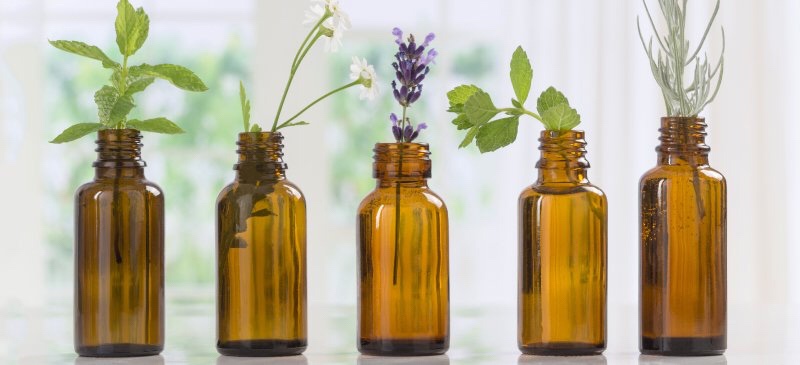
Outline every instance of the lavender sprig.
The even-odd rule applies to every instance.
[[[395,56],[396,61],[392,63],[397,78],[391,83],[395,100],[402,106],[402,116],[399,120],[394,112],[390,116],[393,134],[397,143],[414,141],[419,135],[421,131],[427,128],[426,123],[420,123],[414,128],[413,124],[407,116],[407,109],[421,97],[423,89],[423,82],[430,71],[430,66],[438,55],[437,51],[432,48],[426,51],[435,37],[434,33],[428,34],[422,44],[417,44],[414,35],[410,34],[405,42],[403,38],[404,32],[398,28],[394,28],[392,33],[396,38],[395,42],[398,46],[398,51]]]

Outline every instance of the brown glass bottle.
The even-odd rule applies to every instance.
[[[283,356],[300,354],[307,348],[306,237],[306,209],[305,200],[299,188],[286,179],[285,171],[287,167],[282,159],[283,137],[281,133],[252,132],[239,134],[238,149],[239,159],[234,168],[237,172],[234,182],[222,189],[217,201],[217,349],[222,355],[241,356]]]
[[[586,174],[589,164],[585,157],[584,132],[571,130],[566,132],[542,131],[540,139],[541,158],[537,164],[538,181],[523,191],[519,199],[519,261],[518,346],[523,353],[538,355],[591,355],[603,353],[606,345],[607,241],[607,201],[603,192],[589,182]]]
[[[375,146],[374,176],[377,180],[377,187],[360,204],[357,221],[358,247],[358,350],[363,354],[389,356],[435,355],[445,353],[449,347],[449,283],[448,218],[445,203],[427,186],[427,179],[432,175],[428,144],[406,143],[380,143]]]
[[[161,353],[164,342],[164,198],[160,187],[144,178],[145,163],[141,158],[141,136],[138,130],[127,129],[109,129],[98,132],[97,148],[98,158],[94,163],[95,177],[93,181],[83,185],[76,191],[76,227],[74,315],[75,350],[80,356],[103,357],[145,356]]]
[[[705,144],[706,126],[704,118],[662,118],[657,166],[645,174],[640,181],[640,223],[641,227],[640,288],[640,328],[641,334],[640,351],[645,354],[689,356],[722,354],[726,348],[726,183],[723,176],[709,166],[708,155],[710,148]]]

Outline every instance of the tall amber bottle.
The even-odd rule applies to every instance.
[[[80,187],[76,193],[76,229],[74,315],[75,350],[80,356],[103,357],[145,356],[161,353],[164,342],[164,194],[157,185],[145,179],[144,172],[145,163],[141,158],[141,134],[135,129],[109,129],[98,132],[94,180]]]
[[[445,353],[449,347],[449,281],[448,218],[445,203],[427,186],[427,180],[431,175],[431,163],[428,145],[415,143],[380,143],[375,146],[374,176],[377,180],[377,188],[363,200],[359,208],[357,221],[358,249],[358,348],[361,353],[371,355],[397,356],[432,355]]]
[[[306,258],[306,209],[305,200],[299,188],[287,179],[285,173],[287,166],[283,161],[282,133],[251,132],[239,134],[238,162],[234,168],[237,172],[234,182],[222,189],[217,201],[217,349],[222,355],[241,356],[282,356],[301,354],[307,347]]]
[[[586,174],[589,164],[585,157],[584,132],[571,130],[566,132],[542,131],[540,139],[541,158],[537,164],[538,181],[523,191],[519,199],[519,262],[518,344],[522,353],[540,355],[590,355],[603,353],[606,345],[607,241],[607,201],[603,192],[589,182]]]
[[[640,310],[641,352],[647,354],[689,356],[722,354],[726,348],[726,183],[723,176],[709,166],[708,157],[710,149],[705,143],[706,125],[703,118],[671,118],[662,118],[657,166],[645,174],[640,181],[640,223],[641,227],[640,290]]]

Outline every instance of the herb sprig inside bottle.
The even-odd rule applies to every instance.
[[[167,134],[175,134],[184,132],[178,125],[166,118],[162,117],[143,120],[137,119],[128,119],[128,115],[136,105],[134,99],[135,94],[145,91],[156,79],[166,80],[181,89],[189,91],[207,91],[207,86],[193,72],[182,66],[170,64],[151,65],[146,63],[129,67],[129,59],[144,45],[149,33],[149,17],[141,7],[136,9],[126,0],[120,0],[117,5],[118,12],[115,23],[116,41],[123,60],[121,64],[112,59],[96,46],[77,41],[56,40],[49,43],[55,47],[66,52],[100,61],[103,67],[112,71],[109,84],[104,86],[95,93],[94,98],[98,108],[98,121],[90,123],[79,123],[67,128],[50,143],[62,143],[72,141],[100,130],[109,129],[124,129],[131,128],[143,131]]]
[[[425,78],[430,71],[430,66],[438,55],[437,51],[432,48],[428,49],[435,38],[435,33],[429,33],[421,44],[417,44],[414,34],[410,34],[404,42],[402,29],[394,28],[392,33],[396,38],[395,42],[398,46],[398,51],[395,55],[396,60],[392,65],[397,79],[392,81],[393,96],[403,110],[399,119],[395,113],[390,113],[390,120],[392,124],[392,133],[397,143],[401,144],[401,150],[398,156],[398,170],[402,176],[403,170],[403,159],[402,144],[413,142],[428,125],[424,123],[418,123],[415,128],[408,114],[408,109],[421,98]],[[400,232],[400,216],[401,182],[399,178],[396,185],[395,224],[395,238],[393,274],[393,284],[397,284]]]
[[[452,122],[459,130],[469,130],[459,148],[467,147],[475,141],[481,153],[491,152],[513,143],[517,138],[519,120],[524,114],[542,122],[546,130],[563,132],[570,130],[580,124],[580,116],[576,110],[572,108],[564,94],[552,87],[545,90],[538,99],[535,112],[524,107],[532,86],[533,72],[529,58],[522,48],[518,47],[512,56],[510,76],[516,98],[511,99],[511,107],[500,108],[496,107],[490,95],[475,85],[462,85],[455,88],[447,94],[450,106],[448,111],[458,115]],[[493,120],[500,113],[506,114],[504,118]]]
[[[285,87],[270,131],[274,133],[283,128],[308,124],[306,121],[296,121],[304,112],[323,100],[337,93],[358,85],[363,86],[360,99],[373,99],[379,92],[376,73],[373,66],[369,65],[364,58],[353,57],[353,62],[350,68],[352,82],[336,88],[316,99],[298,112],[284,121],[280,121],[282,111],[289,91],[301,64],[312,47],[321,39],[326,39],[325,51],[336,52],[341,45],[343,33],[351,27],[349,17],[342,9],[338,0],[311,0],[312,4],[310,8],[306,13],[304,24],[314,24],[297,51],[291,66],[289,77]],[[257,124],[250,125],[246,121],[245,126],[245,132],[252,132],[261,131],[261,127]],[[242,101],[244,109],[244,99]]]

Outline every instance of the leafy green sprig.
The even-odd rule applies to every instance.
[[[193,72],[182,66],[170,64],[151,65],[146,63],[129,67],[129,60],[144,44],[149,34],[149,17],[140,6],[137,10],[126,0],[120,0],[116,7],[118,12],[115,23],[116,42],[123,59],[121,64],[113,60],[97,47],[82,42],[61,40],[49,41],[51,45],[66,52],[100,61],[103,67],[111,71],[110,83],[101,87],[93,96],[98,109],[98,122],[76,124],[68,128],[50,142],[59,143],[69,142],[103,129],[121,129],[132,128],[143,131],[167,134],[175,134],[184,132],[178,125],[166,118],[162,117],[143,120],[137,119],[128,119],[128,115],[136,105],[134,99],[135,95],[146,90],[157,78],[167,81],[181,89],[189,91],[207,91],[207,86]]]
[[[467,147],[475,141],[481,153],[491,152],[511,144],[516,140],[520,118],[525,114],[541,122],[547,130],[558,131],[568,131],[580,124],[580,116],[576,110],[572,108],[564,94],[552,87],[545,90],[537,100],[536,111],[531,111],[525,107],[532,86],[533,72],[529,58],[522,47],[518,47],[512,56],[510,76],[516,98],[511,99],[512,107],[497,108],[490,95],[475,85],[462,85],[455,88],[447,94],[450,106],[448,111],[458,115],[452,122],[459,130],[467,130],[466,136],[459,147]],[[505,117],[493,120],[497,116],[502,113]]]

